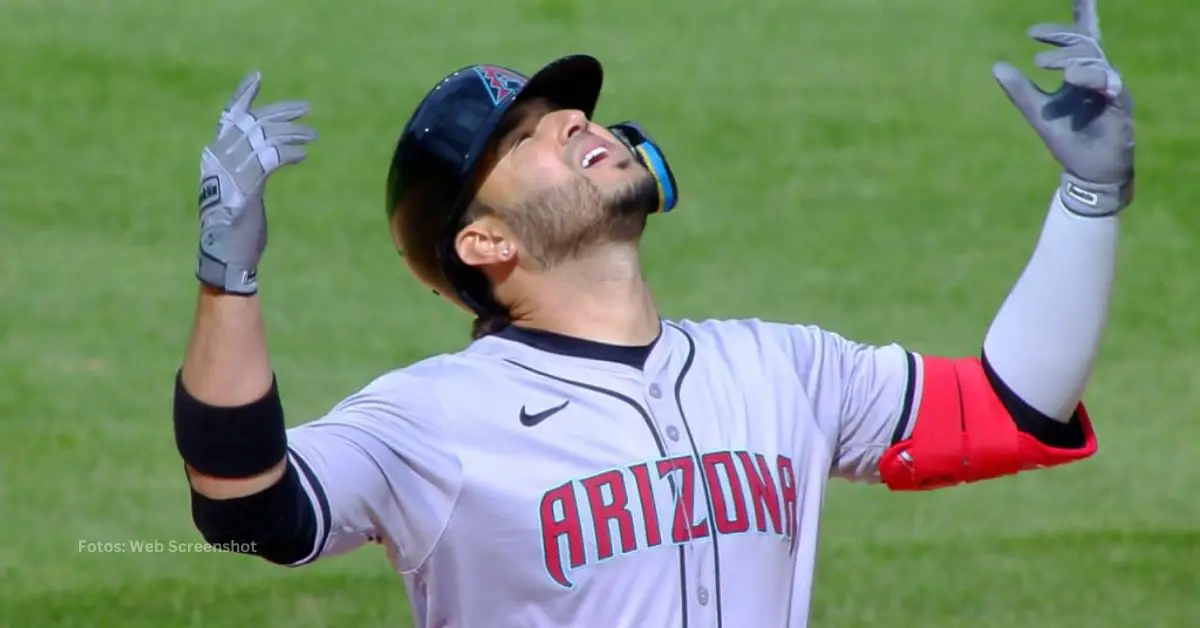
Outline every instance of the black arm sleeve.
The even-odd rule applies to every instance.
[[[224,407],[212,406],[197,399],[183,386],[181,369],[176,375],[173,408],[174,430],[177,449],[184,460],[191,468],[207,476],[219,478],[245,478],[255,476],[273,469],[286,456],[287,440],[285,419],[277,384],[274,378],[268,391],[262,398],[242,406]]]
[[[211,499],[191,489],[191,507],[193,522],[207,542],[240,553],[255,555],[277,564],[293,565],[316,556],[315,547],[319,530],[328,528],[321,525],[328,517],[328,505],[315,480],[309,477],[320,504],[320,514],[305,490],[294,462],[290,458],[280,481],[258,493],[228,500]],[[195,471],[216,478],[250,478],[270,470],[287,456],[287,434],[279,392],[275,381],[263,398],[242,406],[230,407],[211,406],[193,397],[183,385],[181,374],[177,374],[175,383],[174,420],[177,447],[184,461]]]
[[[294,565],[305,559],[315,557],[315,545],[319,527],[318,512],[301,485],[297,469],[290,461],[280,481],[261,492],[243,497],[225,500],[211,499],[193,490],[191,500],[193,521],[205,540],[217,546],[227,545],[240,553],[255,555],[275,564]]]
[[[992,387],[1014,421],[1018,430],[1035,438],[1044,445],[1066,449],[1082,448],[1087,440],[1077,413],[1072,416],[1068,422],[1064,423],[1044,414],[1031,406],[1014,393],[1011,389],[998,375],[992,367],[984,353],[981,358],[983,368]]]

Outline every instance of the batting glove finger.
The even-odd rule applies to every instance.
[[[1102,61],[1103,59],[1096,47],[1088,44],[1078,44],[1067,47],[1057,48],[1039,53],[1035,57],[1034,62],[1038,67],[1048,70],[1062,70],[1069,66],[1088,61]]]
[[[261,86],[261,73],[257,71],[252,71],[243,78],[223,109],[220,123],[224,124],[226,116],[238,116],[248,111]]]
[[[276,147],[278,158],[280,165],[288,165],[300,163],[306,159],[307,153],[304,147],[300,145],[290,144],[284,144]]]
[[[1103,94],[1109,102],[1126,109],[1132,109],[1132,100],[1124,98],[1124,84],[1119,73],[1106,63],[1102,62],[1072,64],[1066,67],[1064,73],[1064,81],[1069,84],[1098,93]]]
[[[286,144],[302,144],[312,142],[317,139],[317,132],[308,126],[292,122],[272,122],[263,124],[261,127],[269,143],[274,146],[278,146]]]
[[[1099,24],[1099,17],[1097,7],[1097,0],[1073,0],[1072,4],[1073,14],[1073,21],[1076,29],[1080,32],[1090,37],[1098,42],[1101,38],[1101,34]]]
[[[255,109],[249,113],[260,122],[286,122],[293,121],[308,114],[310,109],[308,102],[292,100],[272,103]]]
[[[1042,23],[1031,27],[1027,32],[1028,36],[1037,41],[1048,44],[1063,47],[1071,46],[1083,42],[1090,42],[1095,44],[1095,39],[1084,30],[1081,26],[1052,23]]]
[[[1035,128],[1040,122],[1042,108],[1049,99],[1049,95],[1039,87],[1022,72],[1010,63],[1001,61],[994,64],[993,69],[993,76],[1010,101]]]

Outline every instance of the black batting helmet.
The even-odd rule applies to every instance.
[[[597,59],[586,55],[569,55],[553,61],[529,78],[511,69],[495,65],[475,65],[462,68],[441,80],[422,100],[399,136],[390,167],[387,186],[387,210],[394,242],[414,274],[440,294],[451,298],[481,317],[505,311],[494,299],[485,275],[460,261],[453,242],[475,191],[481,159],[508,109],[526,97],[542,97],[563,108],[581,110],[591,119],[603,84],[603,68]],[[657,211],[667,212],[676,205],[675,181],[660,150],[638,125],[626,122],[608,128],[625,143],[658,180],[660,203]]]

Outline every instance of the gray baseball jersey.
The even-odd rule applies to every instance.
[[[289,430],[290,450],[321,521],[317,544],[301,564],[379,542],[405,581],[417,626],[803,627],[807,621],[823,493],[829,477],[878,482],[878,458],[894,441],[907,437],[912,409],[919,402],[920,358],[898,346],[865,346],[816,327],[745,320],[663,323],[660,339],[635,359],[629,349],[518,330],[477,340],[461,352],[435,357],[383,375],[315,421]]]

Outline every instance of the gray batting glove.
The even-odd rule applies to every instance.
[[[253,71],[243,79],[221,114],[215,135],[202,152],[199,192],[199,219],[201,231],[196,275],[201,282],[227,293],[249,295],[257,293],[257,268],[267,243],[267,226],[263,196],[265,183],[271,174],[285,165],[299,163],[306,157],[305,145],[316,139],[315,130],[293,122],[308,112],[308,103],[296,101],[279,102],[256,109],[250,109],[261,84],[261,74]]]
[[[1035,62],[1040,68],[1063,71],[1064,83],[1055,91],[1047,94],[1012,65],[1001,62],[994,66],[993,75],[1010,100],[1022,113],[1064,170],[1058,194],[1066,208],[1080,215],[1098,217],[1116,214],[1132,202],[1134,185],[1133,101],[1120,76],[1107,59],[1099,43],[1099,32],[1094,0],[1075,0],[1075,21],[1074,25],[1040,24],[1031,28],[1028,33],[1031,38],[1057,47],[1037,54]]]

